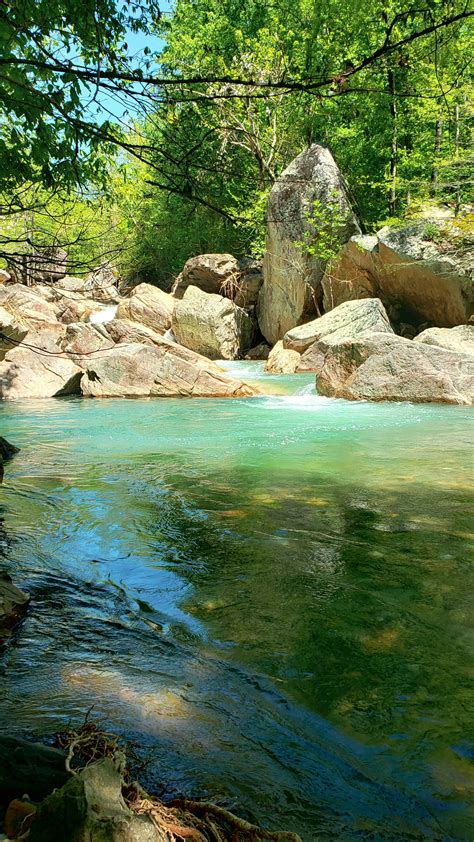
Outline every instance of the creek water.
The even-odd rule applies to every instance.
[[[226,363],[230,371],[270,386],[280,393],[247,400],[88,400],[76,398],[6,403],[0,407],[1,433],[23,449],[8,466],[1,492],[1,564],[33,597],[30,613],[4,656],[1,675],[0,728],[45,738],[71,719],[79,723],[90,705],[117,732],[135,740],[149,758],[147,777],[170,791],[208,797],[269,827],[298,830],[304,840],[474,839],[472,702],[473,654],[471,535],[472,414],[463,406],[351,403],[316,396],[311,376],[268,378],[259,363]]]

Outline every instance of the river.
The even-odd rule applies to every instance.
[[[208,797],[270,828],[298,830],[305,842],[316,840],[474,839],[472,553],[472,412],[463,406],[351,403],[316,396],[310,375],[271,378],[262,374],[262,363],[226,363],[229,371],[278,388],[280,394],[242,400],[89,400],[77,398],[5,403],[0,406],[1,434],[22,448],[7,468],[1,492],[1,563],[34,598],[27,618],[1,665],[0,729],[45,738],[71,719],[79,723],[90,704],[110,728],[134,740],[149,757],[146,779],[176,792]]]

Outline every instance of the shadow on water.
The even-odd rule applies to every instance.
[[[422,466],[432,457],[420,447],[419,468],[412,474],[408,454],[396,475],[374,461],[371,476],[362,476],[354,441],[343,443],[347,479],[338,466],[340,443],[331,446],[331,463],[309,449],[298,450],[288,425],[265,454],[268,438],[255,430],[250,450],[243,450],[238,429],[232,443],[216,422],[218,457],[201,452],[190,432],[194,423],[185,416],[180,419],[181,449],[166,441],[149,453],[145,434],[136,451],[84,454],[97,428],[87,430],[73,448],[56,446],[64,427],[44,429],[49,450],[22,455],[6,491],[6,526],[12,537],[5,553],[11,571],[33,593],[33,607],[14,648],[9,649],[0,714],[5,727],[46,735],[63,725],[65,716],[81,718],[90,704],[118,730],[154,751],[149,776],[177,790],[213,797],[268,825],[297,829],[305,839],[473,839],[469,679],[472,675],[468,581],[469,500],[457,467],[456,483],[432,482]],[[75,424],[76,410],[67,409],[66,423]],[[280,448],[284,436],[290,442],[284,455]],[[241,445],[240,459],[229,456]]]

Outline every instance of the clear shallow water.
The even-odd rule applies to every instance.
[[[259,364],[227,363],[227,369],[253,377],[282,393],[249,400],[54,400],[0,405],[1,434],[23,448],[7,470],[1,493],[3,565],[33,594],[33,606],[14,646],[7,650],[0,703],[0,727],[48,736],[69,717],[81,718],[91,703],[117,729],[151,750],[150,777],[167,783],[171,790],[209,796],[268,826],[297,829],[305,839],[474,839],[473,711],[472,539],[472,414],[464,407],[358,404],[315,397],[310,376],[268,378]]]

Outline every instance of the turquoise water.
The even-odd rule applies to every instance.
[[[0,433],[23,449],[8,466],[1,491],[1,564],[34,596],[30,612],[3,664],[0,728],[46,737],[71,717],[79,720],[90,705],[113,728],[136,740],[149,754],[148,780],[168,785],[168,791],[209,797],[268,827],[297,830],[305,840],[474,839],[472,552],[472,413],[463,407],[352,403],[316,397],[310,376],[265,377],[259,364],[231,363],[225,366],[281,392],[248,400],[52,400],[20,402],[0,405]]]

